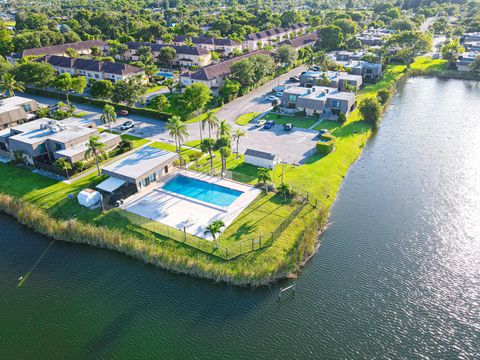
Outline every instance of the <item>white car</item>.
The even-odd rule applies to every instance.
[[[122,130],[127,130],[134,127],[134,122],[130,120],[126,121],[120,126],[121,131]]]
[[[260,119],[256,121],[255,124],[256,127],[261,127],[265,125],[266,121],[267,120],[261,119]]]
[[[277,97],[273,95],[268,95],[270,96],[267,96],[266,100],[270,102],[277,101],[278,99]]]

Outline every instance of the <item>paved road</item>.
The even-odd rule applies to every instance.
[[[276,85],[292,85],[295,83],[289,83],[288,80],[290,77],[299,75],[301,72],[306,70],[306,66],[300,66],[277,78],[241,97],[235,99],[231,102],[227,104],[220,110],[216,114],[218,118],[222,120],[224,119],[230,122],[234,123],[237,118],[241,115],[247,113],[257,112],[261,113],[267,110],[271,107],[271,101],[267,101],[266,97]]]

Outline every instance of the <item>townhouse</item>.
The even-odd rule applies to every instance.
[[[285,89],[281,100],[282,111],[286,113],[303,112],[308,116],[335,115],[342,113],[347,114],[355,108],[356,102],[356,97],[354,93],[340,91],[336,88],[331,87],[317,86],[308,88],[297,86],[293,86]]]
[[[284,40],[286,40],[292,37],[297,37],[307,31],[309,26],[306,24],[295,24],[287,28],[277,27],[275,28],[247,35],[244,41],[244,49],[248,49],[250,51],[254,51],[262,48],[268,45],[273,45]]]
[[[77,42],[51,46],[35,48],[23,50],[22,52],[10,54],[10,55],[6,57],[10,62],[15,63],[19,60],[27,56],[43,56],[48,55],[67,56],[66,52],[68,48],[76,51],[80,56],[91,55],[91,47],[97,47],[103,51],[108,50],[109,46],[108,42],[101,40],[88,40]]]
[[[346,72],[334,71],[306,71],[300,75],[300,85],[304,87],[310,87],[319,85],[322,86],[326,86],[340,90],[344,90],[347,83],[357,89],[359,89],[363,83],[363,79],[361,75],[350,74]]]
[[[96,127],[94,122],[88,122],[83,119],[73,118],[65,119],[61,121],[54,120],[47,118],[41,118],[7,129],[0,131],[0,147],[3,156],[8,155],[12,160],[21,157],[25,163],[33,166],[50,165],[56,160],[60,158],[65,158],[72,163],[85,160],[85,154],[87,150],[88,139],[92,136],[99,136],[101,142],[105,144],[105,150],[109,150],[114,148],[120,143],[121,139],[119,135],[105,132],[101,133]]]
[[[176,54],[172,64],[177,66],[186,67],[198,66],[201,67],[209,65],[211,62],[211,54],[207,49],[200,47],[181,45],[171,45],[142,42],[126,42],[128,49],[122,54],[116,57],[130,61],[139,61],[138,50],[144,46],[149,47],[154,58],[158,59],[161,48],[168,46],[175,49]]]
[[[180,75],[180,81],[186,86],[198,82],[203,83],[209,87],[215,93],[217,93],[218,89],[223,86],[224,80],[227,77],[231,74],[231,65],[236,62],[254,55],[266,54],[267,55],[272,56],[271,52],[264,50],[259,50],[257,51],[251,52],[214,64],[202,68],[194,72],[188,71]]]
[[[18,96],[14,96],[8,98],[0,99],[0,129],[4,129],[10,127],[18,125],[31,120],[35,118],[36,116],[35,112],[39,109],[39,104],[34,100]]]
[[[241,52],[243,48],[242,43],[232,40],[225,38],[194,37],[182,36],[178,35],[173,38],[173,45],[181,46],[191,41],[194,46],[205,49],[210,52],[210,51],[214,51],[222,53],[225,57],[235,52]],[[161,39],[156,43],[162,44]]]
[[[54,55],[48,55],[38,59],[37,61],[45,62],[53,66],[56,71],[60,74],[65,73],[69,73],[72,75],[81,75],[86,77],[87,81],[90,79],[101,80],[109,80],[115,83],[120,80],[125,80],[134,76],[145,78],[145,71],[138,67],[126,64],[106,61],[99,61],[88,59],[73,58]]]
[[[318,36],[317,32],[312,32],[307,34],[292,38],[293,39],[286,40],[281,43],[281,45],[289,45],[296,49],[296,50],[309,46],[313,46],[313,45],[317,39],[318,41]]]
[[[371,28],[366,30],[362,33],[356,36],[364,46],[378,46],[382,45],[388,37],[390,37],[393,31],[388,29],[377,29]]]
[[[456,62],[456,66],[458,71],[472,71],[472,65],[476,58],[480,56],[480,51],[473,51],[469,52],[465,52],[461,54],[458,58]]]

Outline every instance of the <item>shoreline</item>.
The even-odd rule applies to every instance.
[[[191,276],[225,283],[229,285],[257,287],[264,286],[283,279],[297,277],[303,267],[317,252],[321,244],[321,235],[328,226],[329,212],[349,168],[359,159],[365,144],[375,133],[370,127],[365,128],[365,124],[358,119],[358,109],[349,115],[350,120],[338,129],[351,125],[358,125],[359,120],[362,123],[364,134],[359,134],[356,142],[342,146],[351,146],[347,150],[353,150],[355,145],[361,144],[350,156],[348,165],[338,171],[341,179],[332,184],[334,193],[320,209],[301,211],[281,236],[289,236],[291,247],[282,250],[282,256],[274,262],[274,267],[262,267],[256,264],[261,256],[268,252],[269,248],[242,255],[232,260],[221,260],[206,253],[199,254],[198,250],[172,243],[178,253],[176,257],[169,256],[168,252],[163,250],[167,246],[165,241],[143,239],[139,236],[133,236],[116,228],[94,225],[76,220],[66,220],[52,216],[39,206],[10,194],[0,192],[0,210],[10,215],[23,225],[38,233],[58,240],[101,247],[116,251],[166,270]],[[397,71],[392,79],[386,80],[386,86],[396,91],[405,84],[410,76],[417,76],[415,72],[402,67],[402,71]],[[362,93],[362,97],[376,96],[378,90]],[[382,118],[390,102],[391,98],[382,107]],[[251,266],[242,267],[237,265],[251,262]],[[371,89],[376,89],[375,83]]]

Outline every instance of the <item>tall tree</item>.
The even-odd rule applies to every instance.
[[[221,120],[218,125],[217,138],[223,136],[227,137],[231,137],[232,129],[232,125],[227,122],[227,120]]]
[[[180,153],[182,143],[188,136],[188,132],[186,124],[182,122],[178,116],[172,116],[168,121],[165,128],[169,131],[169,135],[173,137],[175,141],[176,149],[177,153]]]
[[[173,60],[174,60],[176,56],[176,49],[170,46],[165,46],[160,49],[160,51],[158,57],[159,62],[163,63],[165,65],[169,65],[170,69],[171,68]]]
[[[339,48],[342,43],[343,39],[343,33],[340,27],[333,25],[329,25],[327,26],[321,27],[318,33],[319,39],[315,42],[314,47],[315,51],[323,50],[328,51],[333,50]]]
[[[70,73],[62,73],[53,81],[52,85],[56,88],[66,93],[66,100],[69,104],[69,93],[72,91],[82,94],[87,84],[85,76],[78,76],[72,77]]]
[[[220,122],[213,111],[209,111],[206,116],[202,121],[202,129],[204,129],[206,125],[208,129],[209,138],[211,138],[211,131],[217,129],[219,125]]]
[[[25,84],[41,88],[45,88],[52,82],[55,77],[56,71],[50,64],[41,62],[27,62],[16,65],[13,72],[17,81],[21,81]]]
[[[189,114],[197,112],[203,109],[211,99],[211,92],[210,88],[206,85],[202,83],[193,83],[185,88],[183,95],[183,99],[186,113]]]
[[[394,55],[401,59],[407,66],[409,68],[415,57],[427,51],[431,50],[433,41],[431,35],[420,31],[404,31],[393,34],[390,38],[388,38],[384,45],[385,49],[395,49]]]
[[[275,51],[274,55],[275,61],[279,64],[283,66],[291,66],[297,59],[297,53],[295,49],[290,45],[283,45],[279,47]]]
[[[109,128],[110,132],[112,132],[111,128],[112,124],[116,122],[117,118],[117,116],[114,107],[108,104],[106,104],[103,108],[103,112],[100,118],[103,124],[107,124]]]
[[[0,91],[4,92],[5,94],[7,91],[10,97],[15,96],[15,91],[23,91],[24,89],[23,85],[15,79],[14,75],[10,73],[6,73],[1,76],[0,81]]]
[[[244,137],[246,136],[246,132],[244,130],[240,129],[237,128],[234,132],[232,138],[233,136],[233,139],[236,143],[236,158],[240,157],[239,156],[239,144],[240,138]]]
[[[265,186],[265,190],[267,194],[268,192],[268,181],[269,183],[272,179],[270,170],[266,168],[259,168],[257,174],[257,175],[259,182]]]
[[[95,160],[96,165],[98,174],[100,177],[101,173],[99,166],[99,157],[100,155],[105,153],[105,149],[106,145],[104,143],[100,142],[100,137],[98,136],[91,136],[88,141],[87,145],[87,149],[85,153],[85,159],[87,160],[91,158],[93,156]]]
[[[90,89],[90,95],[94,98],[107,100],[112,98],[114,88],[114,84],[111,81],[107,80],[99,80],[93,82]]]
[[[215,140],[211,138],[206,138],[201,141],[200,146],[202,152],[207,153],[209,154],[210,162],[210,172],[212,175],[213,171],[213,152],[215,148]]]
[[[69,170],[73,169],[72,168],[72,164],[65,158],[59,158],[54,162],[54,166],[63,171],[65,171],[68,180],[70,178],[69,174]]]

